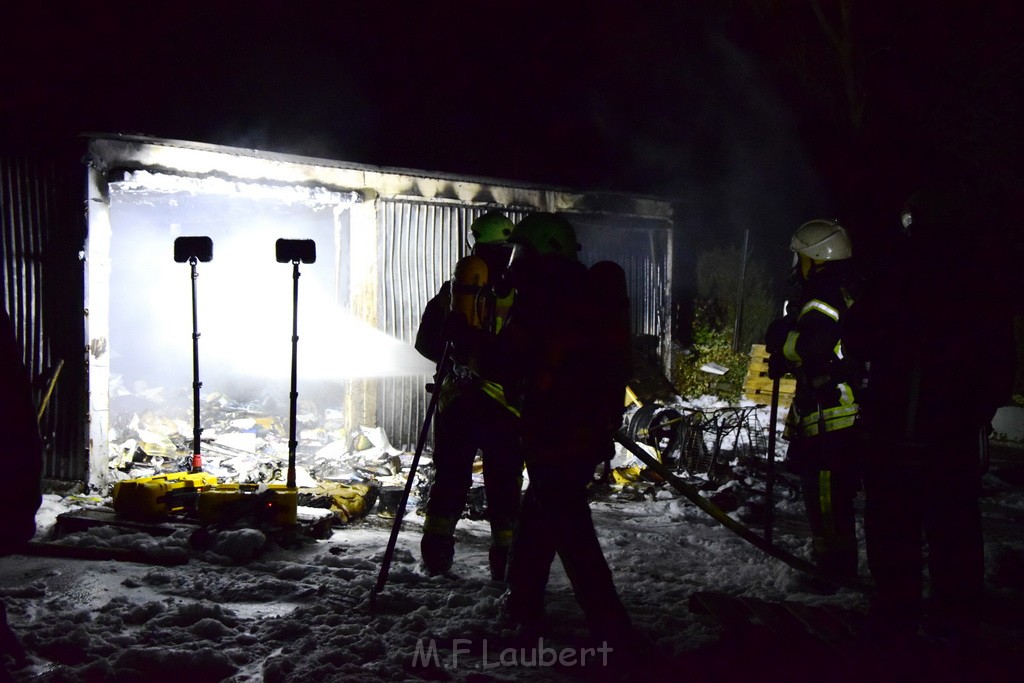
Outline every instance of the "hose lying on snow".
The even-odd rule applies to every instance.
[[[614,439],[639,459],[650,469],[655,472],[702,510],[724,526],[769,555],[800,571],[814,576],[833,585],[868,592],[871,588],[860,581],[839,576],[826,572],[814,564],[795,556],[777,547],[732,518],[709,500],[701,496],[697,488],[687,484],[623,433],[620,431],[615,434]]]

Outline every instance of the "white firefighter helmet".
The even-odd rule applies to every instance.
[[[823,219],[816,219],[807,222],[800,226],[792,237],[790,248],[798,254],[802,254],[815,261],[831,261],[848,259],[852,257],[852,245],[847,231],[835,221]]]

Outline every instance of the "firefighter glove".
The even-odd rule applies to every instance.
[[[770,324],[765,334],[765,345],[768,352],[773,355],[782,355],[782,349],[788,335],[795,327],[796,320],[794,316],[785,316],[785,317],[777,319]]]

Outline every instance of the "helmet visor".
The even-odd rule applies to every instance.
[[[530,244],[519,242],[511,243],[511,252],[508,263],[510,269],[515,265],[520,264],[527,260],[537,253],[535,249]]]

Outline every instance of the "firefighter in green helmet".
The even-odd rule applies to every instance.
[[[498,210],[477,217],[469,227],[474,241],[472,254],[458,261],[453,279],[446,282],[424,310],[415,346],[426,357],[440,364],[446,346],[451,345],[451,362],[438,379],[442,384],[434,430],[434,477],[428,493],[421,547],[422,561],[429,574],[443,574],[451,569],[455,551],[454,530],[464,511],[472,484],[473,468],[478,449],[482,456],[486,508],[492,535],[489,556],[491,579],[503,581],[522,484],[523,461],[516,436],[517,411],[506,401],[502,386],[480,372],[478,357],[491,345],[507,314],[511,298],[495,296],[493,285],[508,264],[510,249],[505,243],[513,228],[513,222]]]
[[[520,509],[507,576],[508,589],[503,604],[503,615],[511,625],[530,633],[542,628],[546,586],[552,561],[558,554],[594,637],[625,649],[632,632],[631,620],[619,597],[596,534],[586,495],[597,465],[612,456],[614,433],[621,427],[626,383],[631,373],[629,311],[624,272],[617,264],[605,261],[588,268],[579,261],[575,230],[563,215],[537,211],[521,219],[508,239],[514,249],[508,272],[515,297],[506,326],[498,336],[498,361],[507,395],[521,411],[519,427],[529,482]]]
[[[844,357],[841,330],[844,319],[861,287],[852,266],[852,244],[846,229],[835,221],[819,219],[803,223],[792,237],[790,247],[794,254],[793,278],[801,287],[785,316],[771,323],[765,338],[769,359],[769,375],[774,379],[790,372],[797,380],[795,395],[787,419],[787,435],[790,440],[786,465],[800,476],[807,517],[811,529],[815,562],[834,576],[850,579],[857,575],[858,559],[854,501],[860,488],[856,420],[859,407],[855,393],[859,374]]]

